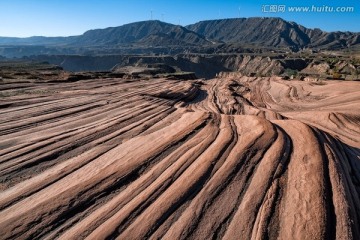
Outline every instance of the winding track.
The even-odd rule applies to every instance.
[[[109,79],[59,83],[27,83],[15,82],[0,85],[0,90],[7,96],[0,98],[0,239],[230,239],[360,239],[360,82],[327,82],[323,84],[281,80],[276,78],[225,78],[206,81],[179,81],[159,79],[141,80]]]

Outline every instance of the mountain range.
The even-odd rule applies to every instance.
[[[176,46],[184,48],[189,47],[209,47],[224,44],[253,45],[263,47],[277,47],[294,49],[309,48],[335,50],[357,45],[360,45],[360,33],[348,32],[326,32],[319,29],[310,29],[293,22],[286,21],[280,18],[268,18],[254,17],[252,18],[240,18],[203,21],[183,27],[179,25],[175,25],[155,20],[138,22],[126,24],[118,27],[113,27],[102,29],[90,30],[79,36],[61,37],[42,37],[18,38],[0,37],[0,47],[9,46],[34,46],[57,47],[75,48],[82,47],[94,48],[98,47],[119,48],[136,48],[165,47]]]

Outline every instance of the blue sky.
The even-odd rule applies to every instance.
[[[78,35],[90,29],[103,28],[113,26],[119,26],[130,22],[150,20],[152,11],[153,19],[163,20],[170,23],[185,25],[203,20],[224,18],[245,17],[279,17],[299,23],[309,28],[318,27],[326,31],[335,31],[335,30],[360,32],[360,0],[243,0],[138,0],[0,0],[0,36],[26,37],[31,36],[61,36]],[[329,6],[354,7],[354,12],[324,12],[320,13],[308,12],[289,12],[288,7],[312,7],[313,5],[318,7]],[[269,12],[269,5],[276,6],[281,5],[286,7],[285,12]]]

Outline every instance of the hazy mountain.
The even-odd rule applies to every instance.
[[[73,43],[77,38],[77,36],[65,37],[48,37],[38,36],[35,36],[26,38],[6,37],[0,37],[0,45],[64,45]]]
[[[245,18],[227,19],[203,21],[187,26],[188,29],[202,35],[211,40],[221,41],[225,43],[232,43],[255,44],[276,47],[310,47],[333,48],[340,48],[360,43],[360,33],[342,32],[325,32],[318,29],[308,29],[294,22],[289,22],[279,18],[263,18],[258,17],[254,18]]]

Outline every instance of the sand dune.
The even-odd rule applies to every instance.
[[[179,81],[160,79],[142,80],[108,79],[58,83],[26,83],[16,82],[0,85],[0,90],[9,95],[0,99],[0,239],[261,239],[360,239],[360,82],[330,81],[315,83],[296,81],[284,81],[277,78],[240,77],[208,80]]]

